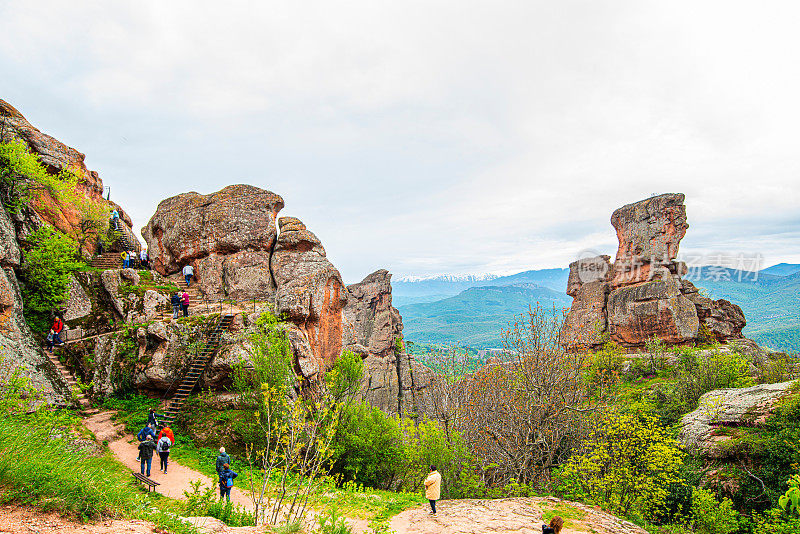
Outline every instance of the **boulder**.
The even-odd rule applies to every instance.
[[[207,196],[194,192],[181,194],[162,201],[151,219],[142,230],[154,268],[163,275],[176,273],[185,265],[214,254],[228,256],[241,251],[271,251],[276,239],[276,215],[285,204],[280,196],[269,191],[248,185],[232,185]],[[198,268],[196,275],[200,281],[206,274]]]
[[[394,349],[396,339],[401,336],[403,326],[401,317],[397,309],[392,306],[391,276],[387,270],[379,270],[369,275],[359,283],[347,286],[348,297],[346,306],[344,310],[344,345],[346,349],[358,344],[364,346],[368,353],[384,357],[389,355]]]
[[[611,218],[611,224],[616,230],[619,244],[615,262],[622,260],[664,265],[670,263],[677,257],[680,240],[685,236],[688,226],[683,194],[662,194],[641,201],[626,205],[614,211]]]
[[[628,286],[613,290],[609,295],[607,304],[608,326],[611,340],[624,345],[639,345],[653,337],[659,338],[668,343],[675,344],[683,343],[695,339],[698,334],[699,322],[695,306],[680,293],[680,285],[676,279],[647,282],[633,286]]]
[[[170,305],[170,300],[158,291],[148,289],[145,292],[143,298],[143,321],[153,321],[159,314],[159,309],[163,309]]]
[[[580,287],[584,284],[596,281],[607,281],[611,271],[610,256],[606,255],[601,255],[587,258],[582,258],[574,262],[570,263],[567,285],[567,294],[572,297],[576,296]]]
[[[228,255],[213,253],[195,263],[197,269],[200,289],[206,295],[213,299],[228,298],[241,301],[251,299],[273,301],[276,289],[270,271],[270,251],[249,251],[245,250]]]
[[[30,379],[30,385],[42,394],[43,399],[50,404],[67,405],[71,397],[70,388],[51,360],[46,357],[39,343],[35,340],[31,331],[24,318],[21,295],[14,270],[10,268],[0,268],[0,382],[15,371]]]
[[[606,301],[609,291],[609,284],[601,280],[595,280],[590,282],[581,284],[574,296],[573,303],[565,318],[560,337],[562,345],[570,347],[593,346],[602,344],[604,336],[607,331],[607,324]]]
[[[89,315],[92,310],[92,304],[91,300],[82,286],[75,276],[71,275],[69,280],[68,291],[68,297],[64,307],[63,320],[70,321],[83,318]]]
[[[760,384],[752,387],[715,390],[705,394],[700,398],[699,407],[694,411],[682,416],[679,440],[684,448],[698,450],[708,457],[720,457],[724,455],[724,450],[718,447],[719,443],[726,441],[730,437],[716,431],[722,426],[757,426],[763,424],[775,404],[780,398],[788,394],[792,381],[773,384]]]
[[[325,251],[317,237],[296,218],[284,217],[279,219],[280,231],[272,257],[271,268],[277,287],[276,300],[276,310],[279,315],[284,315],[303,330],[320,368],[329,368],[342,352],[342,312],[347,300],[347,292],[339,272],[327,259]]]
[[[19,247],[17,242],[15,228],[5,209],[0,209],[0,266],[5,267],[16,267],[20,265],[21,256]]]

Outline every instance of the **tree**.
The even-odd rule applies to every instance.
[[[627,516],[632,513],[650,514],[664,506],[670,485],[680,480],[679,469],[683,463],[683,454],[679,449],[677,443],[658,422],[656,418],[648,414],[626,413],[612,413],[605,416],[592,434],[582,445],[580,451],[573,455],[555,475],[558,479],[560,491],[570,498],[586,501],[606,507],[613,512]]]
[[[559,341],[563,322],[563,314],[537,306],[519,318],[511,328],[504,332],[505,361],[486,365],[462,379],[459,387],[451,390],[458,398],[450,403],[458,407],[459,415],[455,418],[456,428],[485,468],[490,466],[491,483],[506,483],[512,480],[541,487],[548,482],[551,470],[567,458],[570,452],[590,432],[592,419],[604,410],[610,397],[608,388],[598,387],[590,396],[585,372],[591,359],[587,353],[566,351]],[[447,374],[438,378],[447,381]]]

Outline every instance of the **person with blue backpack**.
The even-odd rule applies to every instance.
[[[225,463],[219,473],[220,499],[221,501],[223,497],[226,497],[228,502],[230,502],[230,495],[233,484],[233,480],[239,475],[232,471],[228,463]]]

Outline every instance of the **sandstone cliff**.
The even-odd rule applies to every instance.
[[[296,217],[277,217],[284,204],[283,199],[275,193],[247,185],[232,185],[210,195],[186,193],[162,201],[153,217],[142,230],[156,270],[165,277],[177,273],[187,264],[193,265],[203,297],[210,300],[227,299],[240,302],[251,301],[253,306],[266,304],[287,321],[284,326],[295,357],[296,368],[311,387],[346,349],[360,354],[366,363],[362,396],[388,412],[415,411],[429,378],[428,371],[403,350],[400,342],[403,321],[391,302],[390,276],[387,271],[376,271],[360,283],[346,287],[338,270],[328,259],[322,241]]]
[[[614,263],[606,256],[583,258],[570,264],[567,293],[574,298],[562,331],[562,343],[569,348],[596,347],[607,339],[628,347],[642,347],[649,338],[659,338],[670,344],[686,344],[708,335],[719,342],[741,338],[746,319],[739,307],[723,299],[713,300],[702,296],[692,283],[681,278],[687,271],[685,263],[676,260],[680,242],[688,228],[683,194],[664,194],[621,207],[612,214],[611,222],[616,231],[619,244]]]

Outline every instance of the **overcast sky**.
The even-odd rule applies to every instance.
[[[798,2],[530,1],[251,2],[13,2],[0,0],[0,96],[19,109],[35,126],[87,154],[87,166],[97,171],[140,229],[162,199],[185,191],[212,192],[232,183],[249,183],[282,194],[287,205],[281,214],[297,216],[321,238],[330,258],[350,283],[381,267],[403,276],[448,273],[508,273],[535,268],[563,267],[586,248],[614,255],[616,239],[608,218],[616,207],[662,192],[685,192],[690,226],[681,251],[763,254],[765,263],[800,262],[800,35]]]

